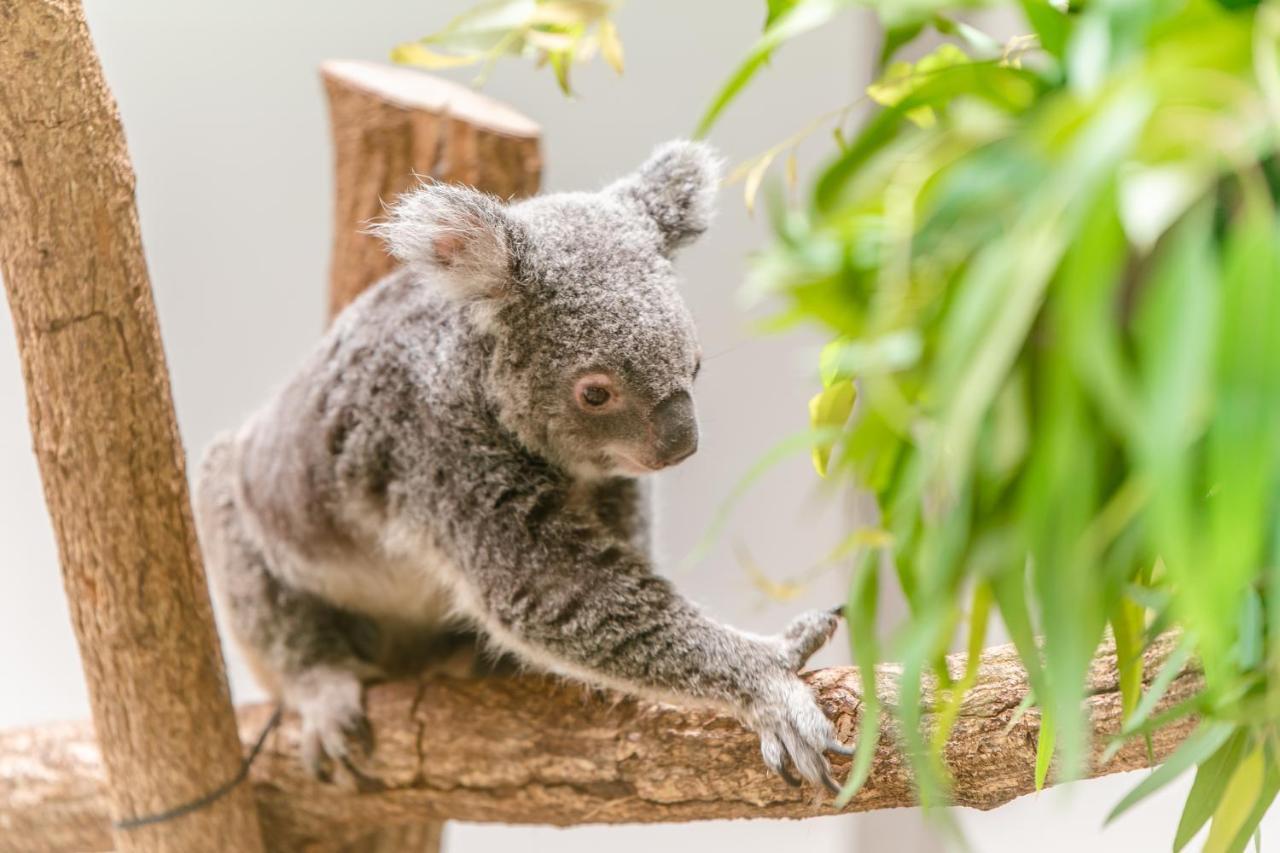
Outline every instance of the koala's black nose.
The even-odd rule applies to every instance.
[[[698,432],[694,405],[691,397],[686,391],[678,391],[665,398],[654,408],[652,416],[652,426],[654,438],[654,452],[657,459],[664,466],[674,465],[693,454],[697,450]]]

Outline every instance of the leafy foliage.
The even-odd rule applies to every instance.
[[[785,298],[788,320],[821,323],[832,331],[840,377],[858,381],[861,407],[831,453],[828,472],[874,491],[898,581],[911,605],[910,619],[883,644],[914,678],[948,679],[943,664],[967,590],[988,584],[1029,670],[1047,724],[1036,771],[1042,783],[1053,753],[1060,777],[1078,775],[1089,749],[1082,693],[1088,665],[1109,624],[1120,652],[1122,693],[1132,721],[1155,704],[1142,702],[1140,656],[1156,625],[1181,627],[1206,674],[1206,693],[1183,711],[1204,717],[1197,735],[1122,804],[1124,809],[1192,765],[1218,762],[1210,774],[1227,782],[1198,785],[1192,815],[1212,814],[1209,849],[1239,849],[1275,793],[1264,781],[1277,712],[1277,665],[1275,570],[1280,533],[1280,239],[1275,212],[1275,8],[1240,9],[1192,1],[1091,3],[1076,14],[1032,13],[1040,48],[1022,60],[953,43],[911,65],[894,63],[870,92],[883,107],[817,177],[807,208],[781,214],[777,241],[757,269],[758,285]],[[947,781],[920,740],[917,685],[906,685],[900,709],[925,802],[944,800]],[[905,338],[916,341],[914,360],[866,359],[866,350]],[[881,554],[867,553],[863,572],[878,572]],[[1221,751],[1231,737],[1253,748]]]
[[[598,53],[619,74],[623,69],[623,49],[616,27],[610,15],[614,5],[604,0],[493,0],[464,13],[437,33],[395,47],[392,52],[393,61],[432,70],[482,64],[482,80],[494,61],[506,55],[520,55],[551,66],[561,91],[570,95],[570,67],[574,61],[588,61]]]
[[[1022,11],[1026,35],[1004,45],[950,16],[966,3],[949,0],[880,1],[886,34],[882,76],[867,92],[878,108],[853,136],[842,133],[848,107],[818,121],[836,120],[836,146],[801,205],[773,210],[776,238],[756,265],[750,287],[783,305],[776,325],[818,324],[832,335],[820,366],[822,389],[811,405],[818,473],[876,496],[879,526],[850,534],[858,543],[848,604],[855,656],[867,677],[859,750],[844,798],[864,783],[881,728],[870,665],[890,656],[903,662],[903,692],[895,708],[924,803],[945,804],[949,786],[939,749],[974,673],[950,676],[943,657],[964,630],[970,648],[981,644],[991,611],[999,615],[1023,658],[1044,721],[1035,779],[1076,777],[1092,751],[1082,707],[1087,669],[1106,631],[1114,634],[1126,722],[1108,751],[1182,715],[1199,717],[1197,732],[1115,808],[1117,816],[1184,771],[1199,768],[1175,840],[1177,850],[1208,823],[1207,850],[1243,850],[1279,789],[1280,629],[1280,478],[1280,159],[1280,4],[1202,0],[1090,0],[1064,8],[1039,0],[1003,4]],[[856,4],[840,0],[769,1],[764,34],[714,97],[698,126],[709,131],[777,49]],[[878,588],[895,582],[911,606],[905,623],[882,637],[875,633]],[[1176,675],[1193,658],[1205,673],[1204,694],[1167,709],[1158,705]],[[1178,651],[1155,672],[1143,672],[1142,651],[1169,628],[1182,631]],[[776,157],[809,135],[809,127],[743,168],[751,200]],[[945,44],[914,62],[892,62],[894,55],[929,29]],[[924,731],[920,699],[926,681],[942,689],[936,731]]]

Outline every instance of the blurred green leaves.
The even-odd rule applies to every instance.
[[[1028,666],[1043,722],[1035,781],[1079,775],[1093,748],[1083,711],[1086,674],[1106,631],[1114,638],[1126,724],[1108,753],[1178,716],[1200,714],[1201,729],[1115,809],[1117,816],[1187,769],[1202,768],[1179,841],[1210,823],[1210,849],[1235,850],[1248,840],[1271,799],[1276,723],[1280,721],[1280,595],[1272,578],[1280,550],[1280,247],[1273,168],[1278,133],[1270,111],[1276,43],[1275,6],[1232,10],[1208,0],[1123,0],[1084,4],[1071,14],[1031,0],[1021,3],[1031,35],[996,50],[952,22],[949,4],[928,4],[927,14],[892,21],[890,54],[928,27],[953,38],[916,61],[891,63],[867,92],[879,107],[816,175],[806,204],[775,217],[777,240],[758,262],[754,287],[779,297],[787,322],[812,321],[833,335],[820,364],[825,389],[835,376],[857,385],[859,408],[832,446],[822,446],[825,476],[874,493],[892,544],[888,554],[911,615],[887,636],[854,640],[902,663],[904,683],[898,718],[924,801],[936,803],[949,782],[937,759],[939,743],[914,735],[924,725],[916,703],[966,613],[984,619],[965,590],[990,583],[994,605]],[[1166,690],[1193,659],[1206,673],[1206,694],[1167,708]],[[1157,672],[1144,671],[1143,653],[1160,631],[1184,630],[1178,653]],[[856,596],[864,620],[878,615],[865,597]]]
[[[777,329],[810,322],[831,335],[817,366],[823,386],[810,402],[811,431],[784,444],[811,447],[818,475],[874,495],[880,515],[873,537],[854,530],[836,551],[853,567],[848,603],[853,653],[864,675],[857,757],[840,800],[847,801],[867,779],[884,712],[895,714],[923,803],[945,803],[949,782],[939,754],[975,672],[950,673],[944,657],[965,627],[971,655],[997,615],[1023,657],[1042,722],[1034,772],[1036,785],[1081,774],[1096,749],[1083,711],[1088,667],[1108,631],[1113,639],[1125,719],[1100,760],[1175,719],[1195,715],[1198,730],[1114,809],[1113,819],[1193,767],[1197,776],[1175,835],[1175,851],[1208,825],[1208,851],[1242,851],[1280,788],[1280,224],[1280,1],[1104,0],[1067,4],[1036,0],[766,0],[762,33],[707,103],[697,133],[707,134],[782,46],[860,6],[874,8],[885,30],[879,76],[865,92],[874,109],[855,134],[844,129],[856,101],[824,115],[737,169],[749,208],[784,153],[788,183],[798,192],[795,148],[819,127],[835,127],[829,157],[800,204],[772,206],[775,240],[755,262],[750,287],[778,303]],[[567,91],[570,62],[599,53],[621,71],[622,51],[605,2],[506,1],[480,7],[436,35],[397,49],[400,60],[437,68],[517,54],[548,62]],[[1022,12],[1023,32],[1002,44],[964,20],[965,10],[992,4]],[[879,586],[892,578],[908,602],[909,617],[880,635]],[[902,664],[901,696],[884,709],[875,693],[874,665],[888,657]],[[1173,702],[1168,691],[1188,665],[1204,670],[1205,693]],[[1147,661],[1153,640],[1171,629],[1182,633],[1166,661]],[[926,731],[926,690],[937,704]]]
[[[623,48],[611,16],[615,4],[601,0],[497,0],[482,4],[456,18],[440,31],[415,41],[396,45],[391,54],[392,61],[431,70],[476,65],[482,65],[481,79],[497,59],[509,55],[522,56],[551,67],[558,85],[565,94],[571,94],[570,67],[574,61],[588,61],[598,53],[618,74],[623,72]]]

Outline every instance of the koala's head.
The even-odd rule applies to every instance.
[[[678,291],[672,259],[676,251],[707,229],[720,165],[710,147],[688,141],[664,144],[635,172],[596,192],[548,195],[509,205],[470,189],[438,184],[424,186],[402,197],[379,230],[395,256],[416,271],[423,287],[437,287],[467,306],[479,330],[493,338],[493,354],[485,382],[503,423],[528,447],[579,475],[644,474],[678,463],[697,449],[698,431],[691,389],[701,361],[693,322]]]

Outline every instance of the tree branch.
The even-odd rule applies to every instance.
[[[724,715],[597,694],[547,677],[526,677],[472,681],[438,680],[377,686],[367,699],[379,744],[367,769],[382,788],[357,793],[349,779],[327,786],[307,779],[297,760],[298,728],[290,719],[272,737],[251,773],[266,836],[271,849],[299,849],[381,828],[435,819],[565,825],[589,823],[666,822],[742,817],[801,818],[835,813],[830,801],[808,789],[793,789],[763,769],[755,736]],[[73,724],[0,734],[0,850],[12,839],[52,850],[99,849],[109,840],[100,763],[89,726]],[[955,804],[988,810],[1034,790],[1033,771],[1040,716],[1035,708],[1016,713],[1027,692],[1027,678],[1011,645],[985,651],[976,685],[966,698],[945,752]],[[1104,766],[1098,762],[1108,736],[1117,731],[1122,717],[1113,646],[1102,648],[1090,674],[1088,706],[1096,742],[1092,777],[1149,766],[1145,743],[1130,743]],[[871,779],[847,811],[866,811],[914,804],[907,759],[892,745],[893,727],[887,719],[888,738],[878,751]],[[846,743],[853,738],[860,706],[858,670],[836,667],[807,675]],[[1157,732],[1152,739],[1153,756],[1160,761],[1192,730],[1186,719]],[[1192,696],[1202,684],[1198,671],[1186,670],[1175,679],[1160,707]],[[255,705],[240,710],[242,737],[251,741],[272,711]],[[1153,677],[1175,641],[1164,637],[1148,652],[1145,670]],[[897,668],[885,666],[878,673],[882,698],[891,703],[896,692]],[[949,662],[958,675],[966,658],[954,655]],[[838,776],[847,772],[847,759],[836,762]]]

